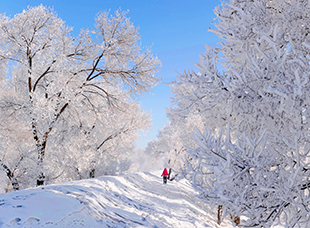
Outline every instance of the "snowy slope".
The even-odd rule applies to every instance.
[[[112,177],[106,177],[70,182],[3,194],[0,194],[0,227],[110,227],[182,227],[186,228],[195,227],[218,227],[215,221],[216,216],[212,214],[206,205],[202,205],[195,196],[195,192],[185,180],[169,182],[163,186],[159,171],[154,173],[145,173],[129,174],[124,176]]]

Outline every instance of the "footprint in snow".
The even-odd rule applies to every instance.
[[[31,217],[27,219],[27,222],[39,222],[40,220],[40,219],[33,217]]]
[[[6,204],[6,200],[2,199],[1,201],[0,199],[0,206],[5,205]]]
[[[14,218],[16,219],[12,219],[10,222],[10,224],[15,225],[19,224],[21,220],[20,218]]]
[[[33,193],[29,195],[18,195],[12,198],[14,200],[25,200],[29,198],[31,196],[36,194]]]

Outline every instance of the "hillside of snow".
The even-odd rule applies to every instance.
[[[209,207],[201,204],[196,197],[196,193],[191,187],[188,182],[183,179],[170,182],[164,185],[160,176],[160,172],[142,173],[130,174],[122,176],[111,176],[57,184],[37,188],[2,194],[0,194],[0,228],[11,227],[154,227],[182,227],[186,228],[195,227],[219,227],[216,223],[216,215],[210,211]],[[226,227],[225,223],[220,227]]]

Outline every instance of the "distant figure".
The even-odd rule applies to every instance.
[[[168,174],[167,168],[165,168],[161,176],[163,177],[163,183],[166,184],[169,177],[169,172]]]

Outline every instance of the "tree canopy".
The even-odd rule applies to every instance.
[[[11,18],[1,14],[0,21],[0,54],[1,80],[0,105],[1,151],[0,162],[14,188],[39,185],[56,181],[94,176],[95,170],[97,174],[114,173],[120,170],[120,163],[129,159],[126,155],[130,152],[139,131],[148,129],[150,122],[149,115],[142,111],[138,103],[133,99],[133,95],[149,91],[159,80],[154,74],[160,68],[160,61],[154,57],[149,49],[141,49],[139,32],[126,16],[126,12],[118,10],[113,17],[107,11],[97,15],[94,30],[82,30],[76,38],[71,33],[72,29],[61,20],[54,11],[41,5],[29,8]]]
[[[309,174],[310,149],[309,139],[310,71],[309,2],[301,0],[259,0],[255,1],[243,0],[232,0],[228,2],[224,1],[214,10],[216,17],[215,28],[209,30],[220,38],[221,42],[215,47],[206,46],[206,51],[195,65],[199,72],[190,71],[180,75],[171,87],[174,93],[174,98],[170,112],[176,121],[182,122],[191,114],[200,115],[206,131],[196,130],[192,135],[197,144],[187,149],[191,158],[185,161],[184,172],[201,193],[201,197],[214,206],[223,205],[224,215],[246,216],[242,223],[246,227],[268,227],[278,224],[287,227],[302,227],[309,226]]]

